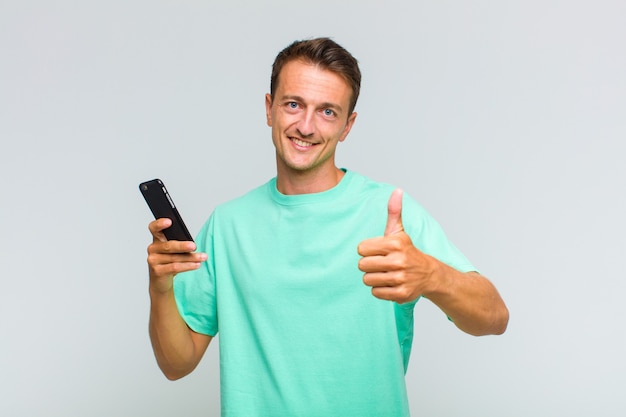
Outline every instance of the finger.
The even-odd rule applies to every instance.
[[[207,254],[199,252],[185,253],[174,253],[152,252],[148,252],[148,262],[153,265],[161,264],[174,263],[183,263],[188,262],[195,263],[199,263],[203,262],[207,260]]]
[[[366,256],[387,255],[393,252],[402,250],[407,241],[407,236],[397,235],[398,236],[386,237],[376,237],[367,239],[360,242],[357,248],[357,252],[362,256]]]
[[[170,277],[174,276],[180,273],[198,269],[201,267],[202,263],[200,262],[178,262],[174,263],[169,263],[153,265],[149,265],[150,269],[150,274],[151,278]]]
[[[384,236],[388,236],[403,231],[402,219],[401,215],[402,209],[402,205],[403,191],[398,188],[393,191],[389,199],[388,204],[388,217],[386,226]]]
[[[368,286],[373,287],[396,287],[404,283],[402,275],[397,273],[389,272],[370,272],[363,275],[363,283]]]
[[[173,276],[179,273],[197,269],[201,266],[202,262],[206,261],[208,257],[205,253],[194,253],[176,254],[156,253],[152,252],[148,254],[148,263],[151,277],[155,278],[167,276]]]
[[[392,288],[384,287],[372,287],[371,292],[372,295],[377,298],[383,300],[393,301],[393,290]]]
[[[162,231],[172,225],[172,220],[168,218],[160,218],[150,222],[148,227],[155,240],[163,241],[167,240],[165,236]]]
[[[393,301],[399,304],[403,304],[414,300],[418,297],[415,297],[408,291],[403,287],[372,287],[371,293],[375,297],[379,299],[384,300]]]
[[[176,254],[188,254],[196,250],[196,244],[192,241],[177,241],[173,240],[169,241],[165,240],[165,241],[156,240],[148,246],[148,252],[151,253]]]
[[[376,237],[374,238],[366,239],[359,243],[357,250],[358,254],[364,257],[381,255],[384,256],[390,252],[385,247],[385,242],[383,237]]]
[[[367,256],[363,257],[359,260],[358,265],[359,270],[367,273],[378,272],[388,272],[397,270],[401,269],[401,266],[398,266],[394,259],[391,259],[391,257],[384,255],[374,255],[372,256]]]

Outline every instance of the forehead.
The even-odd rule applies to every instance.
[[[317,65],[300,60],[294,60],[285,64],[281,70],[278,77],[278,85],[275,94],[277,98],[284,96],[300,96],[312,100],[316,100],[328,102],[334,102],[347,108],[352,93],[351,88],[345,79],[337,73],[324,69]]]

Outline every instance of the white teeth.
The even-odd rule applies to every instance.
[[[290,139],[297,145],[303,147],[310,147],[314,145],[311,143],[305,142],[301,140],[294,138]]]

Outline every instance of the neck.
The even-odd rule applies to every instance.
[[[311,194],[326,191],[336,186],[344,176],[345,172],[334,166],[332,171],[324,172],[301,172],[288,169],[278,169],[276,184],[279,192],[286,195]]]

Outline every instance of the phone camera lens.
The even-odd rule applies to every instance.
[[[146,191],[148,190],[148,186],[144,184],[142,187],[143,190]]]

